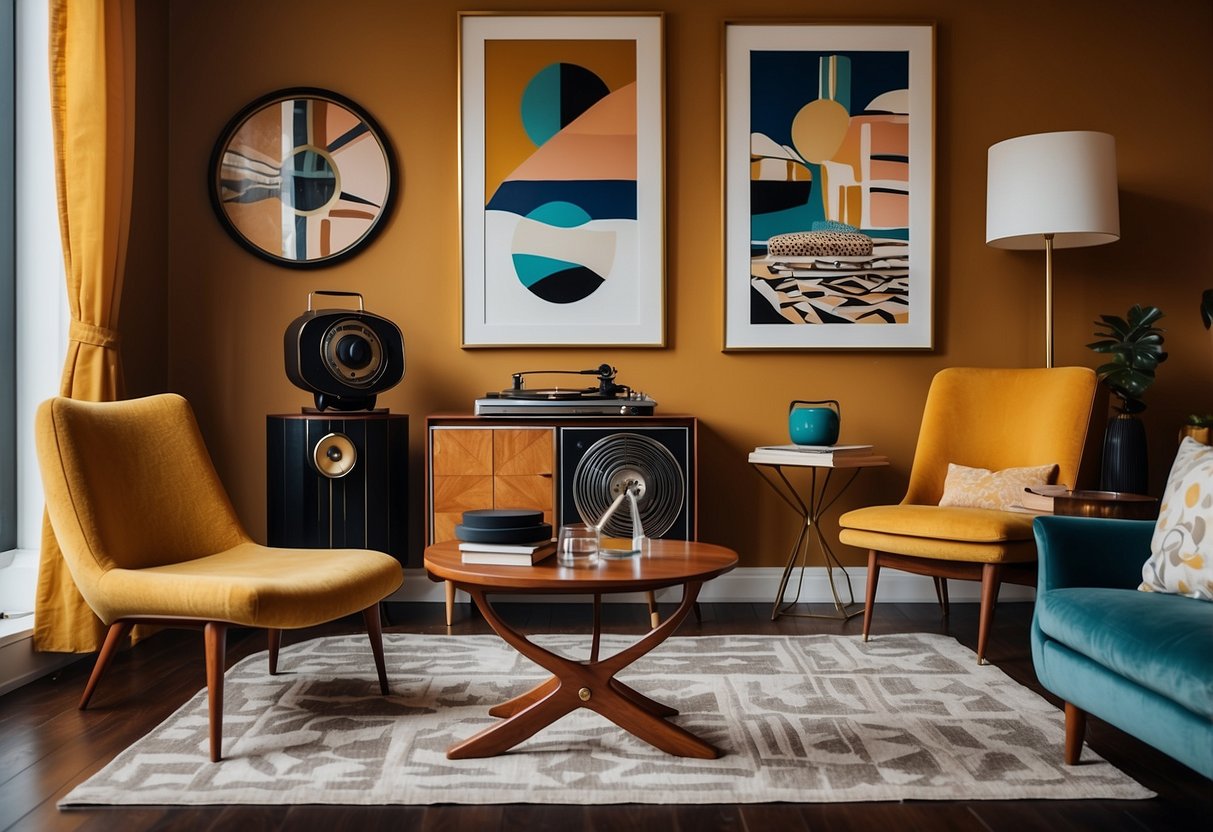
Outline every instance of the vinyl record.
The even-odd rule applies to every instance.
[[[552,525],[545,523],[532,525],[514,528],[501,528],[491,529],[471,528],[461,524],[455,526],[455,534],[457,539],[465,542],[511,544],[520,544],[535,543],[552,539]]]
[[[543,512],[539,510],[521,509],[484,509],[464,511],[462,515],[462,522],[465,527],[477,529],[510,529],[529,526],[533,527],[543,523]]]

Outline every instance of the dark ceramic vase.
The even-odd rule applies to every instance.
[[[1104,490],[1141,494],[1146,494],[1148,475],[1147,446],[1144,425],[1136,415],[1120,413],[1108,422],[1104,439],[1100,488]]]

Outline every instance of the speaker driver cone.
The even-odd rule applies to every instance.
[[[313,465],[320,474],[331,479],[341,478],[353,469],[357,461],[357,450],[348,436],[340,433],[329,433],[320,439],[314,447],[311,456]]]
[[[385,368],[383,357],[383,346],[378,336],[371,327],[356,319],[348,318],[333,323],[324,331],[321,341],[321,353],[324,366],[333,377],[354,388],[367,387],[375,383]]]

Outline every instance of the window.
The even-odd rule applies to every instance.
[[[15,548],[17,544],[17,461],[12,449],[16,448],[16,333],[15,172],[15,5],[5,4],[0,12],[0,136],[0,552]]]
[[[17,0],[16,4],[0,3],[8,36],[0,84],[6,92],[8,110],[0,115],[0,130],[7,130],[7,160],[1,159],[0,192],[7,201],[7,219],[0,220],[0,234],[10,234],[0,247],[11,281],[0,289],[0,376],[7,372],[9,388],[0,391],[0,444],[0,477],[13,495],[7,510],[15,512],[15,523],[6,522],[0,552],[10,549],[38,550],[44,502],[33,442],[33,416],[39,402],[57,393],[65,357],[69,316],[55,191],[48,62],[48,4],[43,0]]]

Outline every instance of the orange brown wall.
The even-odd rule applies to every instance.
[[[141,161],[135,212],[152,230],[137,231],[122,325],[139,328],[126,341],[131,392],[176,389],[192,400],[219,469],[241,516],[257,539],[265,537],[265,416],[310,404],[283,373],[282,333],[315,289],[359,291],[370,310],[394,320],[406,335],[408,372],[402,384],[381,397],[381,404],[410,415],[413,554],[419,553],[425,415],[468,411],[474,398],[506,386],[514,370],[616,364],[622,381],[656,397],[661,412],[694,414],[700,418],[700,536],[738,549],[748,567],[780,564],[796,532],[796,520],[744,462],[752,445],[784,441],[789,400],[836,398],[843,409],[842,442],[873,442],[891,458],[891,468],[865,472],[839,507],[899,500],[905,486],[927,388],[935,371],[948,366],[1039,366],[1044,359],[1043,252],[1005,252],[984,245],[986,151],[996,141],[1028,133],[1078,129],[1106,131],[1117,137],[1122,240],[1107,246],[1059,251],[1055,259],[1056,363],[1095,366],[1091,321],[1139,303],[1161,306],[1171,356],[1147,396],[1152,488],[1160,491],[1184,416],[1213,409],[1213,340],[1198,320],[1200,290],[1213,286],[1213,7],[1203,0],[1157,0],[1148,10],[1121,0],[983,2],[952,0],[793,3],[788,0],[672,1],[636,4],[399,2],[395,0],[207,0],[140,3]],[[928,20],[936,24],[935,347],[932,351],[824,351],[722,352],[721,38],[724,19],[807,20]],[[457,134],[456,12],[462,10],[605,8],[665,12],[667,219],[666,348],[461,349]],[[237,110],[268,91],[291,86],[319,86],[353,98],[376,117],[394,145],[403,179],[398,202],[382,234],[362,253],[335,267],[311,271],[285,270],[253,257],[229,239],[213,215],[207,193],[207,159],[220,130]],[[1089,444],[1083,485],[1094,486],[1098,441]],[[1092,433],[1102,431],[1102,403]]]

